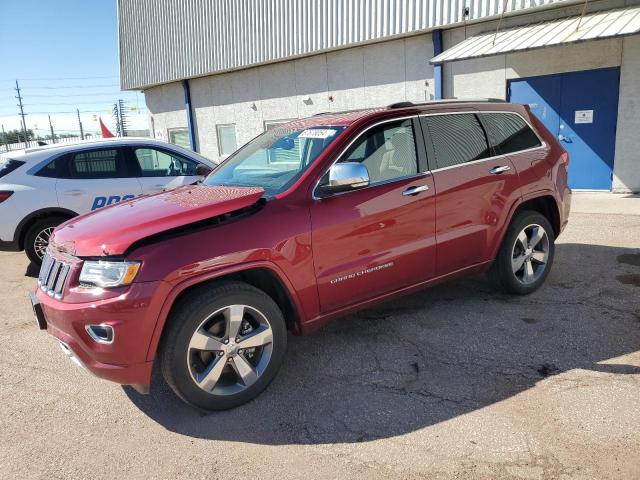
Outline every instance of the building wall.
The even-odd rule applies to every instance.
[[[284,62],[189,80],[199,151],[208,157],[219,160],[216,132],[216,125],[235,123],[238,147],[264,131],[264,121],[300,118],[323,112],[382,106],[401,101],[423,102],[433,98],[433,67],[427,62],[434,56],[430,33],[416,36],[322,54]],[[182,86],[180,82],[145,89],[146,104],[153,118],[154,132],[167,138],[167,128],[187,126]]]
[[[434,98],[433,67],[428,63],[434,53],[429,33],[334,51],[190,80],[198,149],[207,156],[220,161],[215,125],[236,123],[237,145],[242,145],[263,131],[265,121],[299,118],[326,111],[336,111],[385,105],[404,100],[420,102]],[[614,168],[613,189],[619,192],[640,191],[640,138],[637,134],[640,123],[638,112],[640,93],[640,35],[566,45],[504,55],[453,62],[444,65],[444,98],[505,98],[508,79],[610,67],[621,67],[620,96]],[[152,115],[152,129],[156,137],[168,139],[168,129],[187,126],[182,86],[180,81],[145,89],[147,104]],[[503,19],[500,29],[581,13],[582,5],[571,5],[567,7],[541,11]],[[495,29],[498,25],[497,20],[443,31],[444,49],[449,48],[470,36]],[[639,4],[640,0],[605,0],[589,3],[589,11]]]
[[[624,38],[622,50],[622,64],[620,86],[620,96],[618,116],[615,163],[614,167],[613,190],[623,192],[631,191],[640,193],[640,136],[637,132],[640,132],[640,36]]]
[[[508,14],[532,8],[579,2],[584,0],[509,0],[505,3],[494,0],[224,0],[118,0],[121,85],[123,89],[144,88],[154,85],[318,53],[425,31],[462,22],[464,7],[469,6],[468,22],[499,15],[504,11]]]
[[[620,93],[613,184],[613,192],[640,191],[640,137],[637,133],[640,125],[640,37],[627,37],[585,42],[496,56],[451,62],[444,65],[444,97],[449,98],[479,98],[488,97],[506,99],[507,83],[509,79],[611,67],[621,67]],[[470,36],[497,28],[497,22],[489,22],[464,28],[455,28],[443,32],[444,49],[450,48]],[[501,28],[540,21],[580,13],[580,7],[575,6],[570,8],[544,12],[507,19]],[[620,7],[639,3],[635,1],[609,0],[595,3],[589,10]]]

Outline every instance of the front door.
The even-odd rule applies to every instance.
[[[435,204],[433,181],[430,173],[418,173],[423,169],[418,167],[418,152],[415,141],[423,142],[421,135],[415,135],[414,121],[410,119],[385,123],[364,133],[343,156],[339,161],[358,162],[367,166],[371,182],[369,187],[315,200],[311,208],[313,256],[321,311],[325,313],[428,279],[434,275],[435,255]]]
[[[557,136],[570,156],[569,177],[569,186],[578,189],[611,190],[619,92],[619,67],[510,80],[508,87],[508,100],[515,103],[528,104],[532,111],[553,134]]]
[[[131,147],[133,158],[133,170],[139,169],[139,181],[141,185],[143,194],[151,194],[156,193],[197,182],[201,178],[196,175],[197,163],[174,152],[149,146]]]

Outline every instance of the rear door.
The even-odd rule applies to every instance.
[[[435,209],[433,181],[426,167],[425,153],[418,122],[412,119],[385,122],[364,132],[340,158],[339,162],[359,162],[367,167],[371,182],[368,187],[315,200],[311,208],[313,254],[321,311],[326,313],[430,278],[434,275],[435,247]]]
[[[126,158],[127,153],[125,148],[110,147],[85,150],[68,154],[60,159],[59,172],[59,177],[56,183],[56,192],[60,206],[81,214],[118,202],[134,198],[142,193],[138,180],[134,178],[128,168]]]
[[[490,142],[497,155],[508,155],[518,174],[521,186],[528,192],[532,192],[546,190],[548,183],[547,172],[549,168],[548,158],[549,148],[545,148],[545,144],[524,118],[515,112],[488,112],[480,114],[480,118],[487,131]]]
[[[488,142],[487,134],[475,111],[429,115],[421,117],[426,137],[432,171],[436,192],[436,236],[437,246],[436,275],[445,275],[475,264],[491,260],[492,250],[496,237],[508,214],[508,208],[520,195],[518,177],[509,157],[495,155]]]
[[[142,190],[144,194],[156,193],[197,182],[199,178],[196,174],[197,162],[169,150],[149,146],[131,147],[132,157],[132,168],[137,169]]]

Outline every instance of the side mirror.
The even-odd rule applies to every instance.
[[[206,165],[202,164],[198,164],[196,168],[196,175],[201,177],[205,177],[209,175],[212,171],[212,169]]]
[[[333,164],[328,173],[328,181],[320,186],[322,196],[326,196],[335,193],[343,192],[365,187],[369,185],[370,181],[368,170],[365,165],[357,162],[346,162]]]

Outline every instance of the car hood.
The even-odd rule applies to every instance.
[[[178,188],[168,192],[142,197],[129,201],[113,205],[70,220],[57,228],[51,239],[52,248],[80,257],[92,256],[123,255],[132,244],[149,236],[235,211],[253,205],[264,195],[264,189],[256,187],[236,187],[193,185]]]

